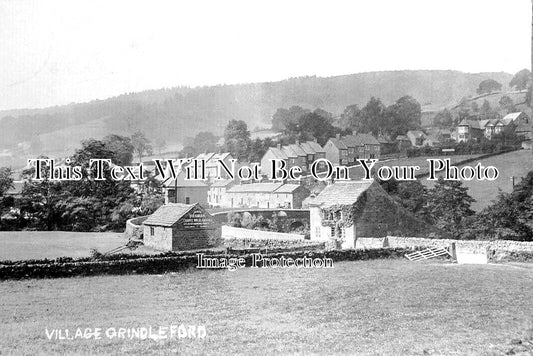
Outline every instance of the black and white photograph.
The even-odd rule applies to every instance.
[[[533,0],[269,0],[91,0],[0,0],[0,355],[533,355]]]

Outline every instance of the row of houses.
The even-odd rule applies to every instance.
[[[524,112],[516,112],[507,115],[501,119],[479,120],[468,120],[464,119],[458,126],[457,131],[458,134],[457,139],[458,142],[466,142],[471,140],[478,141],[484,137],[490,140],[496,135],[504,133],[514,133],[527,139],[531,139],[531,125],[529,117]]]
[[[272,159],[283,160],[288,168],[299,166],[304,173],[309,172],[314,161],[323,158],[327,159],[334,165],[355,165],[357,159],[379,159],[381,152],[381,144],[376,138],[369,134],[359,134],[343,136],[338,134],[334,137],[330,138],[322,148],[316,141],[309,141],[302,143],[298,142],[290,145],[273,147],[269,148],[261,160],[261,168],[263,173],[271,176],[273,167],[270,163]],[[318,170],[325,169],[325,164],[318,164]]]
[[[303,200],[309,196],[309,190],[299,184],[291,184],[280,182],[256,183],[240,184],[234,180],[224,179],[213,181],[210,185],[206,182],[198,180],[190,180],[184,179],[184,174],[179,174],[176,179],[170,179],[164,182],[165,192],[165,204],[174,203],[187,204],[198,203],[204,207],[221,207],[236,208],[240,207],[261,208],[301,208]]]

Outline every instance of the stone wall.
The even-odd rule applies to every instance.
[[[142,239],[142,238],[144,227],[142,224],[148,217],[149,216],[140,216],[142,217],[138,217],[127,220],[126,225],[125,231],[124,232],[125,236],[130,239]]]
[[[269,240],[289,240],[293,241],[304,240],[304,235],[273,232],[267,231],[238,228],[227,226],[222,226],[222,230],[221,235],[223,239],[246,239]]]
[[[435,239],[411,237],[403,237],[389,236],[385,238],[358,238],[356,242],[356,248],[377,248],[386,247],[383,245],[388,243],[388,247],[399,248],[422,246],[423,247],[449,247],[451,243],[455,243],[458,251],[474,253],[483,253],[488,250],[509,252],[516,251],[528,251],[533,252],[533,242],[526,242],[506,240],[496,240],[492,241],[484,240],[464,240],[442,239]]]

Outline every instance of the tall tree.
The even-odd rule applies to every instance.
[[[0,167],[0,197],[1,197],[8,191],[13,188],[14,188],[13,183],[13,171],[11,168],[7,167]]]
[[[146,137],[144,133],[140,131],[136,131],[131,137],[131,142],[133,146],[134,150],[138,157],[140,162],[142,162],[142,158],[143,158],[145,154],[152,154],[153,149],[151,143]]]
[[[360,119],[355,127],[356,131],[364,133],[371,133],[374,135],[378,135],[379,131],[382,126],[385,119],[385,112],[386,108],[379,98],[371,97],[367,104],[362,108],[361,112]]]
[[[241,120],[231,120],[227,125],[224,131],[224,150],[230,152],[234,158],[242,162],[248,160],[249,155],[249,151],[251,143],[250,137],[250,133],[245,122]]]
[[[452,113],[447,109],[445,109],[438,112],[433,119],[433,125],[439,127],[444,128],[448,128],[452,127],[454,122]]]
[[[421,106],[416,99],[410,96],[403,96],[387,108],[386,113],[387,120],[385,120],[381,123],[381,127],[389,134],[393,137],[395,137],[401,134],[405,134],[407,131],[420,128],[421,124]]]
[[[350,105],[346,107],[341,115],[340,120],[340,127],[345,130],[346,129],[350,129],[355,132],[359,126],[359,121],[361,120],[360,116],[361,114],[361,110],[358,105]]]
[[[453,232],[457,231],[459,225],[463,219],[474,214],[474,212],[471,208],[471,203],[475,201],[468,193],[468,188],[462,186],[462,181],[457,181],[445,180],[440,176],[438,180],[435,184],[434,188],[428,190],[428,201],[424,212],[425,218],[439,228]]]
[[[289,126],[297,123],[300,117],[310,112],[310,111],[299,106],[293,106],[288,109],[282,108],[277,109],[277,110],[272,117],[272,130],[279,132],[285,132]]]
[[[492,92],[501,90],[502,86],[500,83],[492,79],[487,79],[480,82],[480,83],[476,91],[478,95],[479,94],[490,93]]]
[[[514,87],[517,90],[525,90],[528,86],[529,81],[530,83],[530,78],[531,74],[530,70],[526,69],[522,69],[514,75],[509,84],[510,87]]]

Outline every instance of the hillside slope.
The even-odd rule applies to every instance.
[[[72,140],[80,140],[92,137],[97,138],[106,133],[129,134],[137,130],[143,130],[151,140],[162,139],[167,143],[181,143],[184,137],[193,135],[200,131],[208,130],[219,134],[230,119],[245,120],[251,129],[257,126],[269,126],[271,117],[277,108],[298,105],[312,109],[320,107],[337,115],[341,113],[347,105],[355,104],[364,105],[372,95],[378,97],[387,105],[404,95],[413,95],[423,106],[440,107],[455,105],[462,97],[472,95],[480,82],[485,79],[492,78],[503,84],[505,90],[513,75],[506,73],[464,73],[456,71],[391,71],[354,74],[324,78],[318,77],[293,78],[278,82],[245,84],[190,88],[180,87],[127,94],[109,99],[42,109],[11,110],[0,112],[0,149],[13,149],[22,142],[32,143],[46,154],[50,149],[48,142],[61,142],[66,132],[76,136]],[[86,125],[91,122],[99,123]]]

